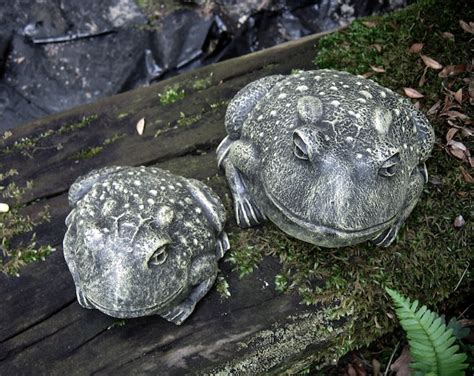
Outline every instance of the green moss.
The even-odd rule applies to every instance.
[[[170,104],[183,99],[185,96],[185,91],[176,86],[177,87],[171,87],[167,88],[164,92],[159,94],[161,104],[166,105]]]
[[[205,89],[211,86],[212,84],[212,80],[213,74],[211,71],[210,75],[204,78],[198,79],[197,79],[191,83],[191,88],[197,91],[200,91]]]
[[[229,290],[229,285],[227,281],[223,275],[219,274],[217,278],[216,285],[216,289],[219,294],[220,294],[222,300],[223,299],[228,299],[231,295],[230,291]]]
[[[97,117],[97,115],[89,115],[91,116],[84,117],[80,122],[61,126],[58,130],[50,129],[35,136],[22,138],[14,142],[12,146],[3,147],[0,152],[0,156],[10,154],[17,151],[26,156],[32,157],[33,154],[38,150],[46,149],[40,145],[40,142],[56,134],[61,135],[68,134],[86,127],[92,123]],[[0,146],[3,146],[4,140],[8,139],[12,134],[12,132],[6,131],[0,142]],[[60,144],[51,146],[46,148],[57,148],[58,150],[63,147]]]
[[[277,291],[298,291],[304,304],[320,304],[329,320],[344,320],[344,335],[338,336],[328,350],[319,353],[316,360],[337,358],[353,348],[366,345],[397,325],[383,287],[394,288],[409,297],[435,305],[450,297],[452,302],[470,290],[470,269],[474,237],[472,202],[474,198],[472,187],[463,179],[461,171],[470,168],[445,152],[443,146],[445,133],[449,128],[445,117],[430,116],[438,139],[427,165],[429,173],[435,183],[428,183],[418,204],[401,231],[396,242],[388,248],[377,248],[369,243],[337,249],[324,249],[290,238],[270,223],[261,229],[251,229],[234,234],[229,259],[241,276],[253,270],[264,256],[273,256],[280,260],[283,270],[274,278]],[[402,87],[413,87],[424,93],[425,97],[421,102],[421,110],[425,112],[439,99],[443,103],[448,85],[453,90],[463,89],[467,92],[466,73],[447,79],[439,77],[437,71],[428,68],[424,85],[420,88],[418,84],[425,67],[418,54],[409,53],[408,49],[415,42],[424,43],[423,53],[445,65],[470,64],[470,35],[459,27],[458,19],[472,19],[473,12],[466,2],[425,0],[397,12],[369,19],[377,26],[368,27],[358,20],[343,31],[327,35],[318,41],[319,51],[315,61],[318,67],[344,70],[357,74],[371,72],[370,65],[384,67],[387,72],[370,77],[381,84],[402,93]],[[463,214],[467,224],[459,230],[453,226],[454,217]],[[469,115],[473,110],[465,100],[458,110]],[[443,38],[441,34],[448,31],[455,35],[455,43]],[[472,150],[468,137],[460,135],[461,139]],[[380,54],[374,44],[382,47]]]
[[[198,114],[186,116],[182,111],[180,114],[180,118],[178,119],[176,124],[180,127],[187,126],[189,126],[195,123],[201,119],[202,118],[202,114]]]
[[[49,245],[38,245],[36,242],[36,237],[35,233],[31,233],[34,227],[50,220],[49,210],[46,206],[42,212],[38,213],[37,219],[33,219],[29,216],[21,213],[22,205],[15,205],[26,191],[32,188],[32,183],[28,182],[25,187],[20,187],[14,183],[4,183],[7,179],[17,174],[16,170],[11,170],[4,174],[0,174],[0,201],[5,201],[9,204],[10,208],[6,213],[0,213],[0,248],[1,252],[0,257],[0,272],[18,276],[21,267],[29,263],[45,259],[55,249]],[[25,237],[29,234],[31,234],[28,241],[19,243],[14,246],[12,244],[15,239],[19,237]]]
[[[101,153],[104,149],[104,147],[113,143],[114,143],[126,135],[124,134],[120,134],[116,133],[110,138],[105,139],[103,143],[100,145],[92,147],[87,148],[80,151],[72,156],[71,159],[77,160],[81,160],[93,158],[94,157]]]

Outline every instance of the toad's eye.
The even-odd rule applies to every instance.
[[[295,156],[299,159],[304,160],[308,160],[309,158],[307,145],[303,139],[298,131],[293,132],[293,151]]]
[[[168,255],[167,246],[168,245],[163,245],[156,250],[151,257],[148,262],[148,263],[151,267],[152,265],[157,266],[163,264],[166,260]]]
[[[393,176],[397,173],[399,169],[400,157],[399,153],[396,153],[393,155],[384,162],[380,168],[378,174],[381,176],[385,177],[389,177]]]

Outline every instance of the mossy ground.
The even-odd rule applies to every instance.
[[[474,246],[473,211],[473,190],[463,177],[462,170],[469,171],[469,163],[459,161],[446,152],[444,138],[450,127],[445,116],[430,116],[437,138],[432,155],[427,164],[431,178],[417,206],[400,233],[395,244],[387,248],[377,248],[369,244],[337,249],[324,249],[292,239],[272,225],[233,234],[233,250],[229,256],[236,270],[243,276],[254,269],[263,255],[272,255],[281,261],[283,271],[275,277],[275,287],[281,291],[298,291],[304,303],[338,303],[327,312],[334,319],[345,317],[349,319],[345,334],[339,338],[330,351],[336,355],[341,355],[351,349],[368,344],[397,325],[383,287],[391,287],[432,307],[449,297],[454,301],[470,291],[471,281],[472,250]],[[414,88],[423,93],[425,97],[420,100],[420,108],[425,114],[437,100],[443,101],[447,93],[445,87],[455,92],[462,87],[465,99],[458,110],[471,118],[472,109],[467,98],[469,72],[450,78],[441,78],[435,70],[427,68],[424,85],[418,86],[426,66],[418,53],[409,53],[409,47],[414,43],[424,43],[422,53],[435,59],[443,65],[471,64],[469,43],[473,36],[460,28],[459,19],[472,20],[473,11],[466,2],[431,0],[424,0],[397,12],[356,22],[346,29],[321,38],[318,45],[319,52],[315,60],[316,67],[343,70],[356,74],[374,73],[371,79],[402,94],[404,86]],[[467,223],[461,228],[455,228],[452,221],[461,214]],[[459,132],[459,141],[472,148],[471,140]],[[384,67],[385,73],[375,73],[371,66]],[[443,37],[443,32],[453,33],[454,41]]]

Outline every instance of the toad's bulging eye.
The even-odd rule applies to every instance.
[[[308,160],[309,158],[307,146],[305,142],[301,136],[298,132],[299,131],[295,131],[293,134],[293,147],[294,155],[298,158],[302,160]]]
[[[151,265],[157,266],[162,264],[166,261],[168,254],[166,245],[162,245],[164,246],[159,247],[153,254],[149,260],[148,263],[151,267]]]
[[[378,171],[379,175],[385,177],[391,177],[395,175],[398,172],[399,168],[398,168],[400,161],[400,157],[399,153],[395,153],[395,154],[385,161]]]

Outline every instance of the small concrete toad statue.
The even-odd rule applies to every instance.
[[[234,199],[237,224],[244,228],[258,224],[267,217],[288,234],[305,241],[325,247],[339,247],[372,240],[378,245],[388,246],[395,238],[401,226],[414,207],[427,180],[426,160],[434,144],[433,129],[423,114],[402,97],[370,80],[344,72],[329,70],[299,72],[288,76],[279,75],[269,76],[251,83],[238,92],[229,105],[225,120],[228,135],[218,148],[218,164],[224,168]]]
[[[92,171],[87,175],[79,178],[69,189],[69,202],[73,208],[66,220],[68,229],[64,239],[64,255],[74,280],[79,303],[86,308],[96,308],[111,317],[128,318],[157,314],[178,325],[182,323],[193,311],[196,304],[213,286],[217,273],[217,260],[221,258],[229,247],[227,235],[223,230],[225,211],[217,195],[201,182],[177,176],[158,168],[110,167]]]

